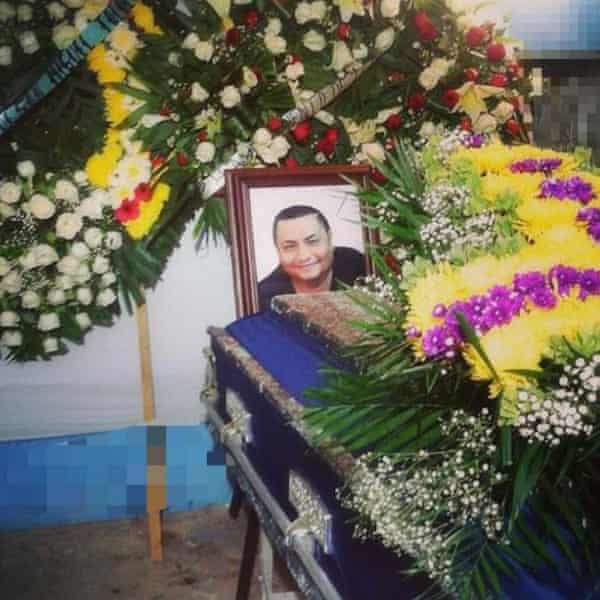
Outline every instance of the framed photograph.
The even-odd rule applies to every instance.
[[[229,221],[236,303],[238,317],[249,315],[268,308],[273,297],[280,294],[314,293],[339,289],[345,284],[350,285],[359,277],[372,272],[372,265],[368,257],[367,246],[374,241],[373,234],[363,222],[363,208],[353,193],[356,186],[347,179],[364,186],[368,173],[368,166],[330,165],[321,167],[237,169],[226,172],[226,197]]]

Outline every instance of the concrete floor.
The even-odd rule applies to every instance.
[[[226,507],[210,507],[193,512],[165,514],[163,524],[163,562],[152,562],[149,557],[146,520],[141,519],[81,524],[0,534],[0,597],[5,600],[234,600],[237,577],[245,527],[244,510],[236,522],[230,519]],[[289,580],[282,574],[275,577],[275,590],[290,589]],[[258,569],[255,569],[251,600],[259,600]]]

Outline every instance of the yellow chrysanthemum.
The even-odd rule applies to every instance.
[[[87,160],[85,170],[91,184],[97,187],[104,188],[108,187],[109,177],[115,168],[118,161],[118,156],[116,157],[102,153],[96,153]]]
[[[87,59],[90,69],[95,72],[98,72],[99,68],[105,63],[106,57],[106,46],[102,43],[100,43],[88,53]]]
[[[488,173],[501,173],[514,158],[514,152],[507,146],[500,143],[493,143],[481,148],[461,148],[454,153],[451,158],[451,162],[454,161],[466,159],[473,163],[481,174]]]
[[[146,33],[155,34],[159,35],[163,33],[161,28],[156,25],[154,14],[151,8],[145,5],[141,2],[137,2],[131,10],[131,15],[137,27],[138,27]]]
[[[108,88],[103,91],[106,106],[107,118],[111,126],[116,127],[128,116],[129,112],[125,102],[126,96],[115,89]]]
[[[121,23],[116,27],[115,27],[108,37],[108,41],[112,47],[114,49],[123,55],[132,58],[133,54],[140,44],[136,33],[130,29],[125,23]]]
[[[139,217],[133,221],[128,221],[125,225],[127,231],[132,238],[137,240],[143,238],[150,230],[160,215],[164,205],[168,199],[170,192],[170,187],[164,183],[160,183],[155,186],[150,201],[141,204]]]
[[[105,63],[100,67],[98,68],[97,73],[98,82],[103,85],[114,83],[119,83],[124,81],[126,77],[126,73],[124,69],[121,69]]]
[[[516,175],[503,173],[501,174],[491,173],[482,178],[482,193],[488,202],[493,205],[497,196],[510,191],[517,195],[520,200],[527,198],[536,194],[544,178],[542,174],[528,174]]]

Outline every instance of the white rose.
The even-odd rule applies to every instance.
[[[73,173],[73,177],[76,183],[80,185],[84,185],[88,182],[88,178],[86,172],[82,170],[78,170]]]
[[[9,347],[16,347],[22,345],[22,334],[18,331],[5,331],[0,339],[0,341],[4,346]]]
[[[0,277],[2,277],[6,275],[10,270],[10,265],[8,261],[3,257],[0,257]]]
[[[277,35],[281,32],[282,28],[282,24],[279,18],[269,18],[268,21],[267,26],[265,29],[265,33],[268,34]]]
[[[380,9],[382,17],[387,18],[395,18],[398,16],[400,7],[400,0],[382,0],[380,5]]]
[[[290,64],[286,67],[285,74],[288,80],[295,81],[304,75],[305,72],[303,62],[295,62],[297,63]]]
[[[331,68],[336,71],[343,71],[347,66],[351,65],[354,61],[353,55],[345,42],[341,41],[335,41],[333,48]]]
[[[246,66],[244,66],[242,70],[243,77],[242,84],[242,90],[247,93],[258,84],[258,78],[255,72],[251,69]]]
[[[54,248],[47,244],[38,244],[32,248],[32,252],[34,253],[37,265],[45,267],[50,265],[58,261],[58,255]]]
[[[79,268],[74,276],[75,281],[80,285],[86,283],[91,277],[91,272],[87,264],[80,264]]]
[[[108,271],[110,267],[110,261],[106,257],[102,256],[96,256],[92,264],[92,270],[94,273],[102,275]]]
[[[28,309],[34,309],[39,307],[41,303],[40,296],[35,292],[30,290],[26,290],[21,297],[21,301],[23,308]]]
[[[241,102],[241,96],[239,91],[236,87],[232,85],[228,85],[220,92],[220,96],[222,105],[226,108],[232,108]]]
[[[511,103],[505,101],[501,101],[492,112],[492,115],[501,123],[505,123],[514,114],[515,108]]]
[[[202,163],[210,163],[214,159],[215,153],[215,147],[213,143],[209,142],[202,142],[198,144],[195,152],[195,156],[198,161]]]
[[[117,250],[122,246],[122,233],[114,231],[111,231],[106,234],[105,242],[105,246],[112,251]]]
[[[315,114],[315,118],[324,124],[328,126],[333,126],[335,123],[335,117],[330,113],[324,110],[321,110]]]
[[[0,4],[0,22],[5,22],[15,16],[16,12],[13,6],[7,2],[3,1]]]
[[[254,134],[252,139],[255,146],[262,146],[269,145],[272,140],[272,136],[269,130],[265,128],[258,128]]]
[[[195,56],[200,60],[206,62],[210,61],[213,55],[214,51],[214,47],[211,41],[201,41],[196,45],[194,52]]]
[[[307,2],[300,2],[297,6],[294,14],[296,21],[300,24],[305,24],[313,18],[312,15],[311,5]]]
[[[0,283],[0,288],[3,289],[10,294],[15,294],[19,292],[22,286],[22,279],[20,275],[15,271],[10,271],[5,275]]]
[[[439,76],[437,72],[430,67],[426,67],[419,75],[418,80],[419,84],[426,90],[430,90],[434,88],[438,84],[439,80]]]
[[[436,131],[436,128],[434,123],[430,121],[425,121],[422,125],[419,131],[419,135],[424,138],[428,138],[434,135]]]
[[[49,354],[58,351],[58,341],[56,337],[48,337],[43,340],[43,349],[46,354]]]
[[[473,129],[475,133],[490,133],[496,130],[497,126],[497,121],[493,116],[488,113],[482,113],[477,119],[473,125]]]
[[[38,219],[45,220],[51,218],[55,214],[56,210],[54,203],[42,194],[34,194],[29,201],[29,209],[34,216]]]
[[[61,273],[67,275],[73,275],[77,272],[80,263],[78,259],[73,256],[64,256],[57,264],[57,270]]]
[[[48,302],[53,305],[58,305],[62,304],[66,301],[66,297],[64,291],[59,288],[53,288],[48,292],[47,297]]]
[[[265,164],[275,164],[277,161],[274,151],[270,145],[262,145],[260,146],[256,146],[256,151],[258,155]]]
[[[287,47],[287,42],[283,37],[271,33],[267,33],[264,38],[264,42],[266,47],[271,53],[275,55],[279,55],[285,52]]]
[[[12,64],[13,58],[13,52],[12,47],[7,45],[2,45],[4,46],[0,46],[0,66],[8,66]]]
[[[61,289],[66,290],[71,290],[74,286],[74,280],[70,277],[66,275],[58,275],[54,281],[55,285]]]
[[[21,266],[23,271],[28,271],[37,267],[38,266],[33,252],[30,251],[23,255],[19,258],[19,262]]]
[[[64,4],[68,7],[74,9],[80,8],[84,5],[86,0],[63,0]]]
[[[290,146],[288,142],[285,137],[281,136],[276,136],[273,140],[271,144],[271,149],[276,159],[279,160],[286,156],[290,150]]]
[[[432,60],[432,61],[429,67],[431,69],[437,74],[439,78],[441,78],[447,75],[450,68],[454,63],[454,61],[450,61],[442,58],[436,58]]]
[[[83,224],[82,218],[77,213],[63,213],[58,218],[56,222],[56,233],[58,237],[69,240],[72,240],[82,228]]]
[[[75,18],[73,24],[76,29],[80,33],[87,27],[89,23],[92,18],[81,10],[76,13]]]
[[[40,46],[36,36],[34,32],[30,31],[26,31],[19,36],[19,42],[25,54],[33,54],[39,50]]]
[[[194,32],[190,32],[184,39],[182,44],[182,48],[194,50],[200,42],[200,37]]]
[[[79,287],[76,292],[76,298],[79,303],[86,306],[90,304],[93,300],[93,295],[89,287]]]
[[[81,217],[88,218],[92,220],[99,220],[103,218],[103,207],[102,203],[99,198],[91,195],[83,199],[81,203],[77,208],[77,212]]]
[[[191,87],[190,98],[193,102],[196,102],[200,103],[205,101],[209,98],[209,94],[205,88],[201,84],[197,82],[193,82]]]
[[[143,116],[140,122],[143,127],[147,128],[151,128],[160,123],[164,121],[169,120],[169,117],[165,115],[161,115],[153,113],[151,113]]]
[[[369,161],[385,162],[385,152],[383,147],[380,143],[376,142],[366,143],[362,144],[361,151],[364,155]]]
[[[76,203],[79,199],[79,195],[77,187],[70,181],[65,179],[59,179],[56,183],[54,194],[57,199],[65,200],[70,203]]]
[[[32,161],[27,160],[23,161],[17,163],[17,170],[20,176],[24,178],[29,178],[34,176],[36,171],[35,166]]]
[[[103,234],[100,228],[92,227],[85,230],[84,235],[84,240],[87,245],[91,248],[96,248],[100,246],[102,242],[103,238]]]
[[[320,33],[315,30],[311,29],[303,37],[303,43],[305,47],[314,52],[318,52],[323,50],[326,46],[326,41],[324,36]]]
[[[375,47],[378,51],[383,52],[387,51],[393,44],[395,40],[395,31],[391,26],[378,34],[375,40]]]
[[[327,5],[324,1],[320,0],[316,0],[316,1],[312,3],[311,8],[312,14],[314,19],[318,21],[322,21],[325,17],[327,13]]]
[[[61,3],[57,2],[51,2],[46,8],[50,17],[56,20],[60,20],[64,18],[66,12],[65,8]]]
[[[13,311],[4,311],[0,313],[0,326],[6,328],[11,327],[15,327],[18,323],[20,319],[18,314]]]
[[[17,20],[21,22],[26,22],[31,20],[33,15],[32,7],[27,4],[20,4],[17,8]]]
[[[94,198],[104,206],[111,206],[111,200],[110,195],[107,191],[100,189],[95,189],[90,196]]]
[[[353,57],[357,60],[362,60],[368,56],[368,47],[364,44],[361,43],[360,45],[352,49]]]
[[[16,210],[13,206],[0,202],[0,217],[4,218],[8,218],[12,217],[17,214]]]
[[[20,186],[13,182],[7,181],[0,185],[0,200],[8,204],[14,204],[20,199],[22,190]]]
[[[108,287],[116,283],[116,275],[112,272],[108,272],[104,274],[103,274],[100,279],[100,286],[103,287]]]
[[[91,320],[88,314],[89,313],[81,312],[75,315],[75,319],[77,323],[82,330],[88,329],[91,325]]]
[[[96,304],[100,306],[106,307],[115,302],[116,296],[113,290],[109,288],[105,288],[98,295],[96,300]]]
[[[90,253],[88,246],[84,242],[78,241],[73,243],[70,249],[70,254],[79,260],[85,259]]]

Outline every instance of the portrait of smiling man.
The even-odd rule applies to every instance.
[[[324,215],[316,208],[306,205],[294,205],[281,210],[275,217],[273,224],[273,239],[279,260],[279,265],[258,284],[259,310],[266,310],[274,296],[284,294],[325,292],[339,288],[341,284],[352,285],[358,277],[365,275],[365,259],[362,253],[353,248],[333,245],[331,226]]]

